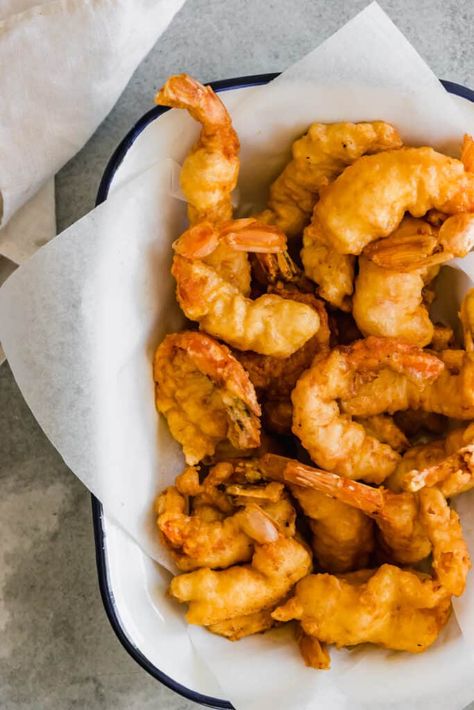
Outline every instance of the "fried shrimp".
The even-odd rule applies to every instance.
[[[236,187],[239,170],[239,141],[226,108],[211,87],[204,86],[187,74],[171,76],[154,98],[157,104],[186,110],[202,127],[198,142],[184,161],[180,177],[181,187],[188,202],[188,215],[191,225],[206,220],[215,223],[231,219],[232,213],[231,192]]]
[[[316,464],[330,471],[337,471],[352,479],[362,478],[368,482],[379,483],[392,473],[400,458],[397,452],[366,432],[363,426],[341,412],[338,401],[348,399],[360,380],[373,378],[378,372],[401,373],[410,382],[414,390],[420,389],[437,378],[443,369],[443,363],[435,356],[393,339],[371,337],[347,347],[337,347],[318,361],[300,377],[292,394],[293,408],[293,430]]]
[[[253,554],[255,541],[268,542],[275,540],[273,521],[278,524],[284,534],[294,535],[295,511],[287,498],[265,504],[264,509],[269,518],[255,516],[251,508],[244,506],[226,517],[215,514],[216,509],[208,505],[198,507],[191,515],[186,514],[186,499],[176,486],[170,486],[157,497],[155,504],[155,511],[157,515],[157,526],[170,550],[178,568],[183,571],[190,571],[200,567],[221,568],[250,560]],[[215,515],[209,516],[209,510],[213,510]]]
[[[423,220],[406,217],[392,235],[368,245],[359,259],[359,273],[356,280],[353,302],[353,313],[357,324],[364,335],[376,335],[397,337],[413,344],[423,347],[432,342],[435,334],[435,328],[429,317],[428,308],[424,298],[424,288],[436,275],[440,265],[452,258],[465,256],[474,246],[474,214],[458,214],[446,219],[439,230]]]
[[[423,524],[420,513],[418,497],[411,493],[394,493],[383,488],[375,489],[367,485],[346,479],[335,474],[305,466],[297,462],[289,462],[283,477],[289,484],[306,486],[310,492],[317,491],[322,495],[331,496],[342,504],[354,507],[357,511],[373,518],[378,528],[380,541],[387,556],[393,562],[405,565],[416,563],[426,558],[431,553],[431,543]]]
[[[271,294],[266,294],[254,300],[245,297],[234,284],[226,280],[214,269],[198,259],[191,260],[176,254],[173,263],[172,271],[177,283],[177,299],[186,316],[199,322],[201,329],[221,339],[238,350],[252,350],[258,353],[283,358],[288,357],[305,344],[319,330],[320,320],[314,309],[306,305]]]
[[[247,449],[257,447],[260,441],[260,410],[254,389],[245,371],[227,348],[207,335],[195,332],[184,332],[166,336],[156,351],[154,361],[154,377],[156,385],[156,407],[166,418],[172,435],[182,445],[187,464],[194,464],[213,454],[218,443],[227,439],[238,449]]]
[[[332,183],[325,189],[314,210],[313,225],[321,242],[332,247],[341,254],[360,254],[366,245],[379,238],[388,236],[397,228],[406,211],[415,217],[421,217],[433,208],[448,215],[474,211],[474,173],[468,172],[462,162],[439,153],[428,147],[415,148],[402,148],[362,157],[350,166]]]
[[[303,544],[278,532],[277,526],[273,526],[275,538],[272,542],[255,544],[255,550],[250,564],[230,567],[221,571],[215,571],[205,568],[175,577],[170,584],[170,595],[179,601],[188,603],[188,611],[186,617],[189,623],[207,626],[214,626],[213,631],[218,633],[218,629],[215,625],[235,618],[256,614],[273,608],[289,593],[296,582],[311,571],[311,555]],[[255,519],[254,524],[258,528],[261,519],[267,516],[256,507],[250,510]],[[269,520],[264,526],[273,524]]]
[[[403,432],[394,421],[392,417],[383,414],[365,418],[355,418],[362,425],[367,433],[376,438],[383,443],[387,444],[397,452],[401,452],[409,448],[409,444],[408,440]]]
[[[329,346],[330,334],[327,312],[323,303],[312,294],[281,288],[274,292],[282,298],[303,303],[311,307],[317,313],[320,324],[318,331],[299,349],[289,357],[284,359],[261,355],[250,351],[233,353],[246,370],[259,395],[267,399],[277,399],[288,398],[302,372],[310,366],[316,354],[327,350]]]
[[[397,477],[400,485],[404,490],[415,492],[423,488],[436,486],[444,495],[451,498],[474,487],[474,444],[470,444],[461,448],[454,453],[439,461],[419,470],[415,469]]]
[[[346,167],[363,155],[400,147],[402,142],[397,130],[390,124],[380,121],[361,123],[341,123],[327,124],[315,123],[311,125],[306,134],[294,142],[292,148],[292,159],[271,186],[267,210],[261,215],[266,221],[276,224],[290,237],[300,234],[310,219],[313,208],[318,198],[320,189],[336,178]]]
[[[445,437],[413,446],[406,451],[393,474],[387,479],[386,484],[392,491],[399,492],[404,489],[412,490],[410,482],[413,476],[423,473],[421,480],[432,475],[432,467],[437,471],[441,481],[445,476],[440,471],[444,471],[449,480],[455,481],[454,470],[456,463],[456,459],[450,459],[452,455],[457,455],[460,450],[474,443],[474,424],[469,424],[464,427],[458,427],[450,431]],[[446,497],[451,497],[451,493],[445,493]],[[463,469],[463,478],[467,470]],[[454,477],[451,479],[451,472]]]
[[[264,475],[282,480],[288,485],[293,496],[297,500],[308,519],[312,535],[312,546],[319,569],[330,572],[347,572],[367,566],[370,555],[374,549],[374,525],[369,517],[353,506],[348,505],[335,497],[331,497],[313,487],[295,484],[286,473],[289,464],[299,464],[294,460],[272,454],[266,454],[259,461],[257,465]]]
[[[372,643],[386,648],[414,653],[422,652],[432,645],[447,622],[451,611],[451,602],[444,589],[427,575],[385,564],[377,569],[362,570],[344,575],[316,574],[307,576],[297,584],[294,596],[272,613],[273,619],[284,622],[297,618],[305,633],[323,643],[334,644],[338,648],[365,643]]]
[[[418,653],[427,649],[436,639],[449,618],[452,595],[459,596],[464,591],[470,560],[457,514],[449,508],[443,495],[438,491],[426,489],[420,497],[420,516],[433,549],[433,577],[411,570],[385,564],[376,570],[366,569],[344,575],[312,574],[297,583],[294,596],[273,612],[272,617],[278,621],[299,620],[304,633],[317,638],[319,642],[333,644],[339,647],[368,642],[392,649]]]
[[[474,364],[473,353],[459,350],[448,350],[437,354],[441,366],[446,365],[436,380],[422,389],[417,386],[404,374],[386,370],[378,373],[371,382],[367,382],[355,388],[354,394],[346,399],[342,397],[341,406],[343,413],[354,416],[369,416],[386,412],[391,414],[406,409],[420,409],[427,412],[432,412],[460,420],[474,420]]]

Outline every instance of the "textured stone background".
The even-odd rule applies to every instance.
[[[59,710],[74,708],[127,710],[134,709],[186,710],[196,707],[155,682],[130,659],[115,637],[103,612],[96,577],[89,494],[70,472],[39,429],[17,389],[7,364],[0,368],[0,707],[4,710]],[[56,181],[58,225],[60,231],[92,209],[100,177],[111,152],[136,119],[150,107],[155,90],[169,74],[186,70],[204,81],[280,70],[316,46],[367,4],[366,0],[189,0],[134,76],[114,110],[85,147],[59,174]],[[474,3],[470,0],[380,0],[382,6],[440,77],[474,86],[474,49],[472,43]]]

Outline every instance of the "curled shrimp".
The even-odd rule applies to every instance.
[[[387,238],[370,243],[359,260],[359,273],[356,280],[353,302],[353,314],[358,326],[364,335],[394,336],[421,347],[433,342],[435,328],[429,317],[428,308],[424,298],[424,287],[436,276],[439,266],[452,258],[465,256],[474,246],[474,214],[459,214],[447,218],[438,230],[424,220],[405,218],[397,230]]]
[[[469,444],[443,459],[424,468],[411,470],[398,478],[401,486],[404,490],[415,492],[425,487],[437,487],[447,497],[452,497],[471,489],[474,485],[474,444]]]
[[[250,560],[253,554],[255,541],[262,543],[274,541],[275,537],[273,521],[280,525],[284,534],[294,535],[295,512],[288,499],[280,495],[279,499],[264,504],[264,509],[269,517],[253,515],[250,506],[253,502],[249,499],[247,504],[225,516],[215,507],[202,501],[191,514],[186,514],[186,497],[182,490],[189,490],[190,477],[194,477],[193,492],[198,496],[209,496],[210,490],[216,481],[206,481],[200,486],[197,471],[189,468],[177,480],[175,486],[170,486],[157,497],[155,504],[155,511],[157,515],[157,526],[170,550],[179,569],[183,571],[189,571],[200,567],[221,568]]]
[[[278,226],[290,237],[300,234],[309,222],[313,208],[319,196],[320,190],[363,154],[400,147],[402,143],[399,134],[392,125],[379,121],[362,123],[312,124],[305,135],[293,143],[292,150],[292,159],[270,187],[268,207],[258,218]],[[306,274],[319,285],[319,292],[321,296],[336,306],[349,309],[349,296],[352,292],[353,272],[353,259],[341,257],[320,245],[312,243],[310,227],[305,233],[302,257]],[[295,272],[288,268],[280,271],[285,281],[295,280]],[[267,273],[278,272],[278,268],[272,266],[269,258],[270,265],[266,269]]]
[[[303,544],[291,537],[285,537],[258,506],[253,506],[248,513],[253,517],[252,525],[258,529],[262,526],[273,527],[274,540],[270,542],[262,543],[255,540],[255,549],[250,564],[232,566],[224,570],[217,571],[204,568],[175,577],[172,581],[169,590],[172,597],[183,603],[188,603],[188,611],[186,617],[189,623],[212,627],[217,634],[219,627],[214,625],[233,619],[256,614],[273,609],[289,592],[296,582],[307,574],[311,568],[311,555]]]
[[[397,130],[389,124],[381,121],[354,123],[345,122],[329,124],[315,123],[310,126],[307,132],[292,144],[292,159],[273,183],[270,188],[268,207],[260,216],[270,223],[276,224],[290,237],[300,234],[308,223],[314,206],[318,198],[320,190],[337,177],[345,168],[364,154],[401,147],[402,142]]]
[[[474,443],[474,424],[468,424],[467,426],[454,428],[444,437],[410,447],[404,454],[393,474],[387,479],[386,484],[392,491],[399,492],[404,489],[412,490],[409,483],[412,474],[417,474],[422,471],[431,472],[431,468],[441,464],[441,470],[448,472],[450,463],[446,469],[445,463],[453,454],[457,454],[460,449]],[[451,497],[451,494],[445,493],[446,497]]]
[[[403,569],[386,563],[377,569],[366,569],[342,575],[312,574],[298,582],[292,596],[271,613],[276,621],[285,622],[295,619],[299,622],[304,633],[324,644],[334,644],[337,648],[354,646],[363,643],[371,643],[385,648],[416,653],[423,652],[436,641],[442,628],[447,624],[451,610],[451,599],[448,592],[437,579],[410,569]]]
[[[182,445],[187,464],[194,464],[213,454],[219,442],[228,440],[238,449],[249,449],[257,447],[260,441],[260,410],[254,389],[245,371],[227,348],[207,335],[195,332],[184,332],[166,336],[156,351],[154,361],[154,377],[156,385],[156,407],[166,418],[173,437]]]
[[[412,384],[414,389],[421,389],[438,377],[443,369],[443,363],[435,356],[416,347],[387,338],[370,337],[347,347],[337,347],[327,356],[317,360],[301,377],[292,393],[293,412],[293,430],[316,464],[330,471],[337,471],[350,478],[360,478],[373,483],[379,483],[392,473],[401,457],[390,447],[367,433],[362,425],[341,412],[339,401],[348,399],[359,381],[372,378],[381,370],[397,374],[401,372]]]
[[[461,314],[465,343],[465,350],[445,350],[436,354],[444,368],[437,379],[421,390],[405,375],[400,372],[381,371],[371,381],[360,384],[348,398],[341,403],[344,412],[354,416],[369,416],[385,412],[392,413],[407,409],[417,409],[442,415],[459,420],[474,420],[474,356],[472,338],[472,323],[470,316],[474,302],[474,288],[465,295],[461,309]]]
[[[280,288],[273,292],[280,297],[288,300],[292,300],[308,305],[317,313],[320,323],[318,331],[299,349],[289,357],[284,359],[265,356],[251,351],[243,352],[235,352],[235,356],[246,370],[259,395],[259,399],[277,399],[288,398],[302,372],[310,366],[315,356],[319,353],[327,351],[330,339],[330,333],[327,313],[323,302],[310,293],[303,293],[285,288]]]
[[[198,321],[202,329],[240,350],[252,350],[258,353],[280,357],[288,357],[305,344],[320,329],[319,315],[310,306],[272,294],[266,294],[254,300],[247,298],[234,283],[225,279],[220,272],[200,258],[195,258],[194,248],[198,245],[197,254],[207,253],[218,239],[232,240],[233,249],[279,251],[285,240],[283,233],[275,227],[261,225],[253,220],[237,220],[236,223],[224,224],[219,230],[216,238],[212,226],[201,231],[201,225],[193,227],[182,235],[174,244],[175,254],[172,271],[177,283],[177,299],[187,318]],[[209,247],[204,246],[206,234],[211,243]],[[187,248],[189,243],[193,244],[193,248]]]
[[[231,192],[236,187],[239,170],[239,141],[227,109],[211,87],[204,86],[187,74],[181,74],[170,77],[155,97],[156,104],[187,110],[192,117],[202,125],[201,132],[198,142],[184,161],[180,177],[181,187],[188,202],[188,214],[190,223],[195,224],[204,221],[219,222],[231,219],[232,213]]]
[[[431,543],[420,518],[418,497],[411,493],[394,493],[383,488],[374,488],[358,482],[350,480],[336,474],[312,468],[296,462],[289,462],[284,473],[284,480],[292,484],[313,489],[357,510],[374,519],[378,528],[380,541],[386,554],[393,562],[401,564],[413,564],[426,558],[431,553]]]
[[[350,166],[332,183],[326,188],[314,210],[312,224],[319,240],[342,254],[359,255],[368,244],[376,239],[386,237],[396,229],[407,211],[414,217],[421,217],[433,208],[447,215],[474,212],[474,174],[468,171],[462,162],[439,153],[428,147],[415,148],[402,148],[362,157]]]
[[[297,463],[290,459],[273,454],[266,454],[257,463],[258,469],[269,478],[275,478],[289,486],[291,493],[299,503],[308,520],[312,535],[312,546],[318,566],[322,570],[335,573],[346,572],[367,566],[375,545],[374,524],[366,514],[353,505],[349,505],[335,496],[328,496],[325,491],[317,490],[315,486],[299,485],[287,475],[290,464]]]

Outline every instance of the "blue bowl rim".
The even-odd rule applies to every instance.
[[[159,669],[147,659],[137,646],[130,641],[118,613],[108,573],[105,549],[104,510],[99,500],[92,495],[92,513],[98,577],[101,596],[108,619],[121,644],[133,659],[152,676],[170,689],[187,699],[208,707],[229,710],[234,710],[234,706],[228,701],[201,694],[179,683]],[[107,198],[115,173],[135,141],[148,125],[170,109],[166,107],[155,106],[140,118],[121,141],[109,160],[102,176],[96,198],[96,207],[104,202]],[[264,85],[278,76],[280,72],[246,76],[210,82],[209,85],[217,92],[255,86]],[[448,92],[474,102],[474,91],[467,87],[447,80],[439,80]]]

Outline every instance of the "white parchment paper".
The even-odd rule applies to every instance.
[[[184,463],[178,447],[153,409],[152,352],[165,333],[181,328],[183,320],[174,298],[174,284],[170,274],[171,244],[185,224],[184,205],[170,177],[170,160],[182,160],[199,130],[188,117],[174,111],[162,119],[170,134],[157,142],[156,163],[150,167],[150,155],[134,167],[134,179],[123,180],[108,201],[51,242],[12,275],[0,292],[0,336],[16,379],[37,420],[75,474],[101,499],[108,515],[120,524],[153,559],[169,564],[152,531],[151,503],[156,492],[173,479]],[[464,132],[474,128],[422,60],[376,4],[372,4],[335,35],[269,85],[249,92],[232,114],[242,142],[241,212],[263,205],[268,184],[288,158],[291,141],[313,121],[362,120],[389,120],[399,128],[406,142],[456,151]],[[464,597],[456,605],[456,613],[433,648],[417,657],[367,647],[332,652],[333,670],[323,674],[304,667],[288,628],[232,644],[195,627],[189,630],[193,644],[216,676],[227,698],[240,710],[271,710],[406,708],[462,709],[474,696],[474,591],[471,577]],[[447,280],[441,297],[448,313],[456,312],[460,297],[474,274],[473,262],[467,258]],[[469,543],[474,553],[473,494],[460,498],[459,505]]]

